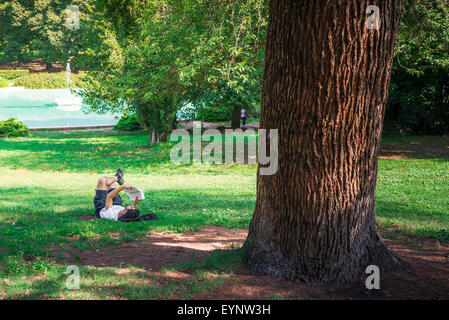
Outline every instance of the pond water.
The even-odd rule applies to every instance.
[[[77,104],[73,105],[69,104],[81,99],[74,93],[67,89],[27,89],[14,87],[6,88],[0,89],[0,120],[5,120],[12,117],[17,118],[30,128],[72,127],[85,126],[91,126],[114,125],[118,122],[120,115],[116,115],[109,113],[104,114],[86,113],[86,106]],[[55,100],[59,101],[59,105],[55,104]]]

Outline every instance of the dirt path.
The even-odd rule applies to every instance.
[[[199,232],[177,233],[171,233],[151,232],[151,236],[143,240],[125,243],[118,245],[107,246],[100,249],[77,251],[80,257],[78,261],[72,260],[73,252],[69,253],[64,262],[75,263],[79,265],[87,265],[99,267],[117,267],[129,265],[139,266],[151,272],[159,271],[163,267],[172,264],[176,264],[194,259],[198,259],[205,258],[212,250],[229,248],[233,244],[240,248],[247,235],[247,230],[235,230],[218,227],[204,227]]]
[[[385,243],[395,252],[412,265],[416,271],[414,274],[404,274],[390,273],[381,275],[381,289],[372,291],[365,290],[365,277],[350,285],[340,286],[316,285],[309,285],[282,280],[262,275],[254,274],[244,266],[239,267],[234,273],[234,278],[226,282],[224,288],[218,290],[197,295],[194,299],[260,299],[273,298],[296,299],[449,299],[449,264],[446,256],[449,251],[449,243],[439,243],[431,239],[415,239],[411,242],[385,239]],[[180,234],[152,232],[151,236],[143,240],[91,250],[79,251],[80,257],[76,264],[100,267],[125,267],[130,264],[144,268],[148,273],[158,273],[162,267],[172,264],[177,264],[194,259],[205,258],[212,250],[229,248],[232,244],[239,248],[246,238],[247,230],[232,230],[219,227],[205,227],[201,231]],[[75,262],[70,256],[58,262]]]

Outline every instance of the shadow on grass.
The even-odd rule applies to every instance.
[[[379,156],[395,159],[439,159],[449,161],[449,137],[443,136],[412,136],[390,135],[383,135],[380,152]]]
[[[377,200],[376,203],[376,214],[379,220],[385,221],[387,223],[381,223],[381,227],[386,228],[395,228],[397,231],[449,241],[449,217],[447,212],[443,212],[430,210],[424,210],[412,207],[407,203]]]
[[[95,263],[74,262],[66,261],[55,264],[51,271],[36,277],[30,277],[34,280],[25,289],[19,290],[9,298],[14,299],[58,299],[62,298],[115,299],[166,299],[181,298],[185,299],[192,298],[196,293],[209,292],[222,287],[225,280],[230,279],[229,273],[240,268],[242,264],[242,249],[216,250],[211,253],[193,249],[186,250],[186,256],[179,254],[179,249],[175,247],[163,246],[157,250],[164,250],[164,257],[172,256],[172,260],[154,258],[155,263],[150,266],[144,264],[118,265],[109,262],[100,256],[105,263],[98,267]],[[65,282],[68,276],[65,272],[65,267],[70,264],[78,266],[80,271],[80,290],[69,290],[65,288]],[[154,254],[154,248],[150,246],[148,250]]]
[[[35,281],[31,288],[22,293],[17,293],[10,299],[19,299],[23,300],[34,299],[129,299],[137,300],[142,299],[189,299],[200,293],[210,292],[223,287],[224,281],[230,278],[227,275],[215,274],[211,277],[208,275],[186,274],[182,278],[165,273],[161,273],[157,275],[145,272],[138,272],[122,273],[122,269],[115,269],[111,273],[110,269],[100,269],[90,270],[88,275],[85,274],[84,269],[80,270],[80,288],[75,290],[69,290],[65,288],[65,278]]]
[[[64,291],[64,280],[61,278],[57,279],[46,279],[37,281],[33,281],[31,287],[26,294],[20,296],[15,299],[23,300],[36,300],[40,299],[49,298],[58,299],[59,295]]]

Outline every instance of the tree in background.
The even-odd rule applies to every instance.
[[[0,5],[0,42],[1,46],[0,55],[0,62],[8,64],[13,63],[18,64],[25,61],[36,58],[40,58],[47,64],[47,68],[50,68],[52,63],[60,62],[64,63],[77,54],[82,41],[82,32],[77,29],[70,29],[66,27],[66,23],[67,13],[66,8],[70,5],[79,7],[81,13],[90,11],[91,4],[94,0],[87,1],[79,0],[47,0],[33,1],[23,0],[3,1]]]
[[[92,21],[97,21],[95,30],[91,30],[91,39],[96,39],[88,55],[84,55],[85,63],[91,70],[87,80],[88,84],[86,90],[82,93],[92,110],[99,112],[108,110],[117,112],[136,113],[142,124],[150,130],[151,142],[166,141],[179,106],[180,100],[183,90],[182,85],[178,80],[178,74],[176,68],[177,50],[189,50],[181,43],[181,38],[171,37],[168,26],[176,21],[169,21],[174,16],[166,14],[170,8],[164,5],[164,1],[113,1],[105,0],[97,7],[96,14],[91,16]]]
[[[266,53],[266,65],[263,85],[261,129],[279,129],[278,170],[274,175],[258,175],[256,207],[250,224],[248,237],[245,244],[245,260],[253,270],[274,276],[311,283],[340,283],[352,281],[364,272],[368,265],[374,264],[384,271],[396,268],[398,262],[381,240],[376,230],[375,197],[377,174],[377,157],[389,85],[395,39],[399,25],[401,0],[374,1],[370,0],[298,1],[270,0]],[[368,29],[365,24],[368,17],[365,9],[374,3],[380,8],[380,29]]]
[[[251,110],[258,109],[263,71],[266,22],[268,15],[265,1],[172,1],[107,0],[98,2],[97,12],[104,12],[98,24],[93,21],[87,25],[109,25],[99,41],[91,41],[96,37],[85,37],[88,50],[81,53],[102,56],[90,67],[102,70],[96,77],[102,85],[92,91],[100,92],[99,96],[112,105],[132,99],[128,104],[124,104],[124,110],[138,109],[145,111],[140,118],[144,120],[151,114],[156,123],[146,125],[169,131],[176,110],[188,103],[194,104],[201,118],[204,112],[222,109],[228,118],[233,118],[233,127],[238,127],[241,106]],[[447,4],[439,0],[409,0],[404,3],[404,13],[396,46],[390,94],[387,107],[386,122],[407,132],[414,133],[444,133],[449,131],[449,101],[447,84],[448,72],[448,25]],[[167,88],[170,81],[170,95],[174,95],[173,87],[177,88],[176,98],[159,96],[154,103],[148,98],[156,96],[142,91],[163,92],[162,87]],[[105,67],[105,62],[122,60],[118,69]],[[104,87],[105,80],[114,78],[113,84],[107,91]],[[163,107],[159,101],[171,101],[175,105]],[[150,79],[159,83],[149,85]],[[156,44],[149,48],[150,41]],[[164,10],[157,14],[157,8]]]
[[[207,23],[201,40],[193,44],[194,49],[191,56],[192,64],[187,65],[183,73],[186,77],[189,95],[188,99],[201,109],[202,105],[227,108],[232,116],[232,128],[239,127],[241,107],[250,110],[258,109],[260,103],[264,63],[266,31],[268,11],[267,1],[253,0],[245,1],[208,1],[210,9],[205,11],[203,18]]]
[[[443,0],[410,0],[405,2],[395,52],[390,92],[387,108],[386,121],[389,127],[397,127],[404,132],[415,134],[440,134],[449,133],[449,5]]]
[[[265,3],[260,0],[235,1],[225,2],[214,0],[171,0],[129,1],[125,2],[104,0],[104,6],[97,7],[97,17],[90,18],[99,20],[97,29],[91,37],[97,41],[87,66],[91,66],[89,86],[83,93],[94,111],[108,110],[130,112],[137,112],[142,122],[152,133],[153,141],[166,140],[174,122],[176,113],[183,105],[190,103],[200,108],[205,104],[231,105],[237,107],[256,105],[260,98],[265,32]]]
[[[405,70],[412,74],[423,75],[426,69],[444,69],[449,70],[449,6],[447,2],[442,0],[409,0],[404,2],[404,6],[395,52],[394,68]]]

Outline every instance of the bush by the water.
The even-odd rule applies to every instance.
[[[29,134],[29,130],[27,126],[25,125],[20,121],[16,120],[18,118],[9,118],[8,120],[0,121],[0,137],[21,137],[26,136]]]
[[[447,71],[435,69],[428,69],[420,76],[410,74],[402,70],[392,72],[391,84],[385,119],[386,123],[391,123],[404,132],[412,134],[445,134],[449,132],[449,75]]]
[[[57,73],[37,73],[22,77],[17,78],[14,82],[15,86],[23,87],[31,89],[62,89],[67,87],[67,80],[65,72],[61,72]],[[72,73],[70,77],[71,83],[71,88],[79,88],[83,87],[83,83],[82,78],[86,75],[82,73],[76,74]]]
[[[114,127],[115,130],[132,131],[138,130],[142,129],[142,126],[139,121],[137,115],[133,114],[131,115],[123,115],[119,121]]]
[[[10,83],[10,81],[1,77],[0,78],[0,88],[2,88],[9,87]]]
[[[30,73],[29,70],[0,70],[0,77],[9,80],[13,80],[17,78],[22,77],[29,76]]]

